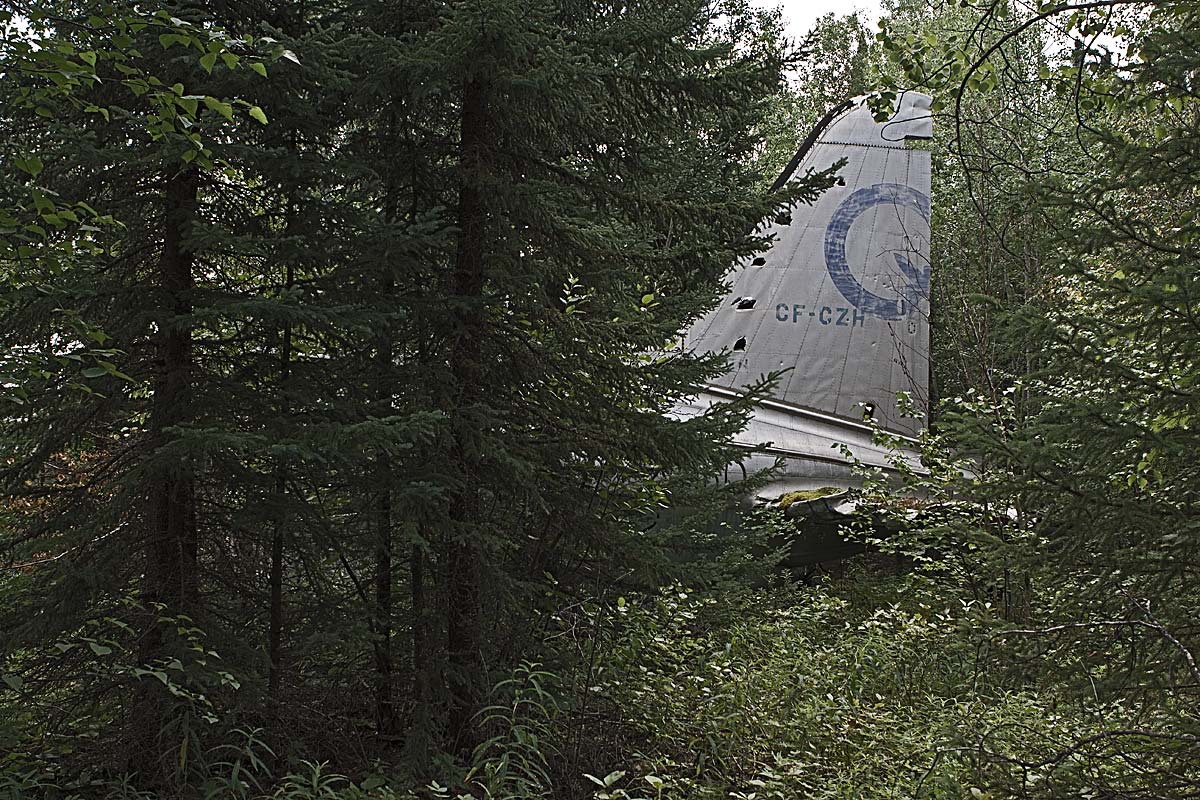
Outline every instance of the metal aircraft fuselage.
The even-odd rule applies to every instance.
[[[878,124],[862,101],[849,101],[825,117],[780,178],[779,184],[843,162],[837,183],[810,205],[798,205],[765,225],[774,242],[768,251],[731,272],[729,296],[685,333],[685,347],[704,352],[725,350],[731,353],[731,369],[677,412],[682,416],[694,415],[772,372],[785,371],[768,401],[761,403],[737,442],[750,450],[766,443],[770,445],[748,454],[742,466],[751,471],[782,457],[785,467],[763,496],[819,486],[849,486],[855,483],[843,445],[860,461],[887,469],[897,454],[873,443],[866,415],[886,431],[910,438],[926,425],[926,418],[902,415],[896,394],[906,392],[919,410],[928,405],[931,152],[913,144],[933,136],[929,96],[907,91],[888,120]],[[916,466],[918,456],[909,449],[899,454]]]

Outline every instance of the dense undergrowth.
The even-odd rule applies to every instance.
[[[1052,753],[1060,743],[1081,740],[1126,712],[1118,705],[1088,707],[1068,684],[1058,687],[993,643],[1007,622],[992,602],[948,590],[945,581],[917,571],[897,575],[889,559],[868,555],[823,585],[812,587],[776,581],[768,586],[696,590],[677,584],[656,593],[580,605],[557,615],[538,662],[527,662],[493,689],[492,703],[476,721],[490,736],[467,762],[443,761],[435,778],[417,777],[379,763],[347,777],[321,762],[277,760],[261,733],[221,717],[221,693],[237,693],[238,679],[218,669],[219,655],[205,649],[202,633],[171,619],[196,656],[192,664],[134,666],[117,630],[94,629],[57,649],[87,657],[113,680],[155,681],[190,710],[178,718],[205,731],[163,730],[161,736],[179,737],[178,766],[194,797],[359,798],[459,797],[729,798],[980,797],[980,784],[1037,794],[1073,777],[1080,764],[1069,761],[1032,770],[1008,758],[1011,754]],[[0,797],[10,800],[77,797],[152,798],[137,790],[137,769],[118,777],[86,770],[87,751],[119,731],[105,719],[94,719],[91,733],[78,740],[19,739],[19,728],[37,729],[11,702],[11,691],[2,707],[9,754],[3,757]]]

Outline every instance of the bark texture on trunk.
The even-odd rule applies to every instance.
[[[376,507],[377,527],[374,627],[374,649],[376,680],[376,721],[378,734],[385,739],[393,738],[398,734],[399,726],[394,697],[394,674],[392,657],[393,633],[393,582],[392,578],[393,542],[393,518],[390,494],[390,475],[385,474],[384,486]]]
[[[374,499],[375,553],[374,604],[372,615],[373,651],[375,666],[375,715],[377,732],[383,741],[395,741],[401,729],[395,697],[395,673],[393,659],[394,619],[393,605],[395,516],[392,494],[395,478],[390,454],[384,451],[376,459],[378,497]],[[377,337],[375,358],[378,376],[374,413],[383,419],[394,412],[395,356],[394,331],[391,323],[386,323]],[[389,185],[385,197],[385,219],[390,225],[397,222],[397,186]],[[379,288],[381,297],[388,301],[395,296],[395,281],[387,263]],[[388,141],[394,140],[398,121],[393,113],[388,126]]]
[[[279,505],[273,525],[268,582],[269,586],[269,619],[268,642],[269,671],[268,678],[268,705],[273,717],[278,712],[282,679],[283,593],[284,553],[286,528],[290,521],[285,511],[288,475],[287,466],[281,463],[276,468],[275,502]],[[292,364],[292,326],[289,320],[282,324],[279,360],[278,412],[283,419],[291,413],[288,395]],[[295,266],[289,261],[285,268],[284,291],[291,290],[295,282]],[[290,205],[284,234],[286,238],[293,232],[296,215],[295,205]]]
[[[192,330],[187,320],[192,311],[194,257],[185,242],[196,211],[196,175],[190,171],[168,179],[165,189],[166,208],[163,249],[158,264],[158,280],[163,299],[156,338],[160,367],[154,383],[151,424],[154,447],[159,448],[167,444],[168,428],[189,422],[192,396]],[[157,470],[151,487],[149,554],[146,588],[148,599],[165,605],[169,613],[193,613],[199,603],[198,566],[198,543],[194,497],[194,480],[189,465],[180,461],[162,463]]]
[[[486,325],[482,300],[485,279],[485,254],[487,250],[487,215],[483,183],[492,166],[495,133],[488,102],[488,88],[480,77],[465,83],[461,121],[461,182],[458,217],[461,230],[451,288],[458,302],[457,325],[449,359],[455,397],[450,408],[454,430],[452,458],[460,488],[452,494],[447,516],[451,526],[447,557],[447,673],[450,706],[448,719],[451,741],[460,749],[469,749],[473,741],[471,721],[480,704],[483,690],[483,596],[482,551],[479,530],[481,523],[477,484],[478,460],[470,418],[471,409],[483,399],[484,375],[482,348]]]
[[[162,457],[161,450],[170,444],[170,428],[190,422],[194,391],[191,325],[194,256],[186,241],[197,210],[197,177],[191,170],[168,177],[163,188],[164,209],[161,252],[154,269],[158,306],[152,340],[157,354],[157,369],[152,384],[149,425],[150,458],[156,460],[146,482],[144,599],[148,606],[143,633],[139,641],[138,658],[144,664],[168,657],[169,644],[160,615],[198,617],[200,601],[198,563],[199,540],[196,517],[194,476],[185,456]],[[160,737],[175,707],[155,681],[143,681],[130,721],[142,764],[151,780],[167,789],[175,778],[173,742]]]

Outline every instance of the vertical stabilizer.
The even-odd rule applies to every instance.
[[[771,371],[788,370],[775,390],[775,400],[848,420],[862,420],[865,407],[885,429],[911,435],[925,425],[924,420],[901,417],[896,400],[896,392],[907,391],[922,409],[928,404],[930,245],[930,151],[913,146],[913,141],[932,137],[931,97],[909,91],[902,95],[895,115],[879,124],[861,101],[850,102],[826,117],[781,178],[781,182],[826,169],[844,159],[837,186],[825,191],[812,206],[798,205],[769,223],[767,231],[775,236],[772,248],[731,275],[732,289],[721,305],[687,331],[686,346],[701,351],[732,350],[732,369],[715,384],[721,389],[739,389]]]

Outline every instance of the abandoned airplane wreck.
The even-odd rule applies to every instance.
[[[829,533],[855,508],[845,491],[858,485],[853,462],[894,472],[897,458],[920,470],[915,437],[928,421],[930,342],[930,207],[931,153],[925,144],[932,136],[931,97],[906,91],[889,118],[879,123],[861,97],[835,108],[820,121],[779,178],[776,186],[841,163],[838,182],[810,205],[798,205],[765,224],[773,243],[768,251],[731,271],[728,297],[686,332],[685,347],[701,352],[728,351],[732,356],[730,370],[675,413],[684,418],[702,413],[711,404],[732,398],[770,372],[784,372],[770,397],[761,401],[735,443],[747,452],[741,464],[743,475],[780,464],[773,478],[757,491],[757,500],[769,503],[790,496],[788,515],[827,543],[804,557],[810,560],[852,552]],[[901,444],[899,451],[881,446],[873,439],[876,426]],[[902,413],[898,394],[908,395],[919,414]]]

